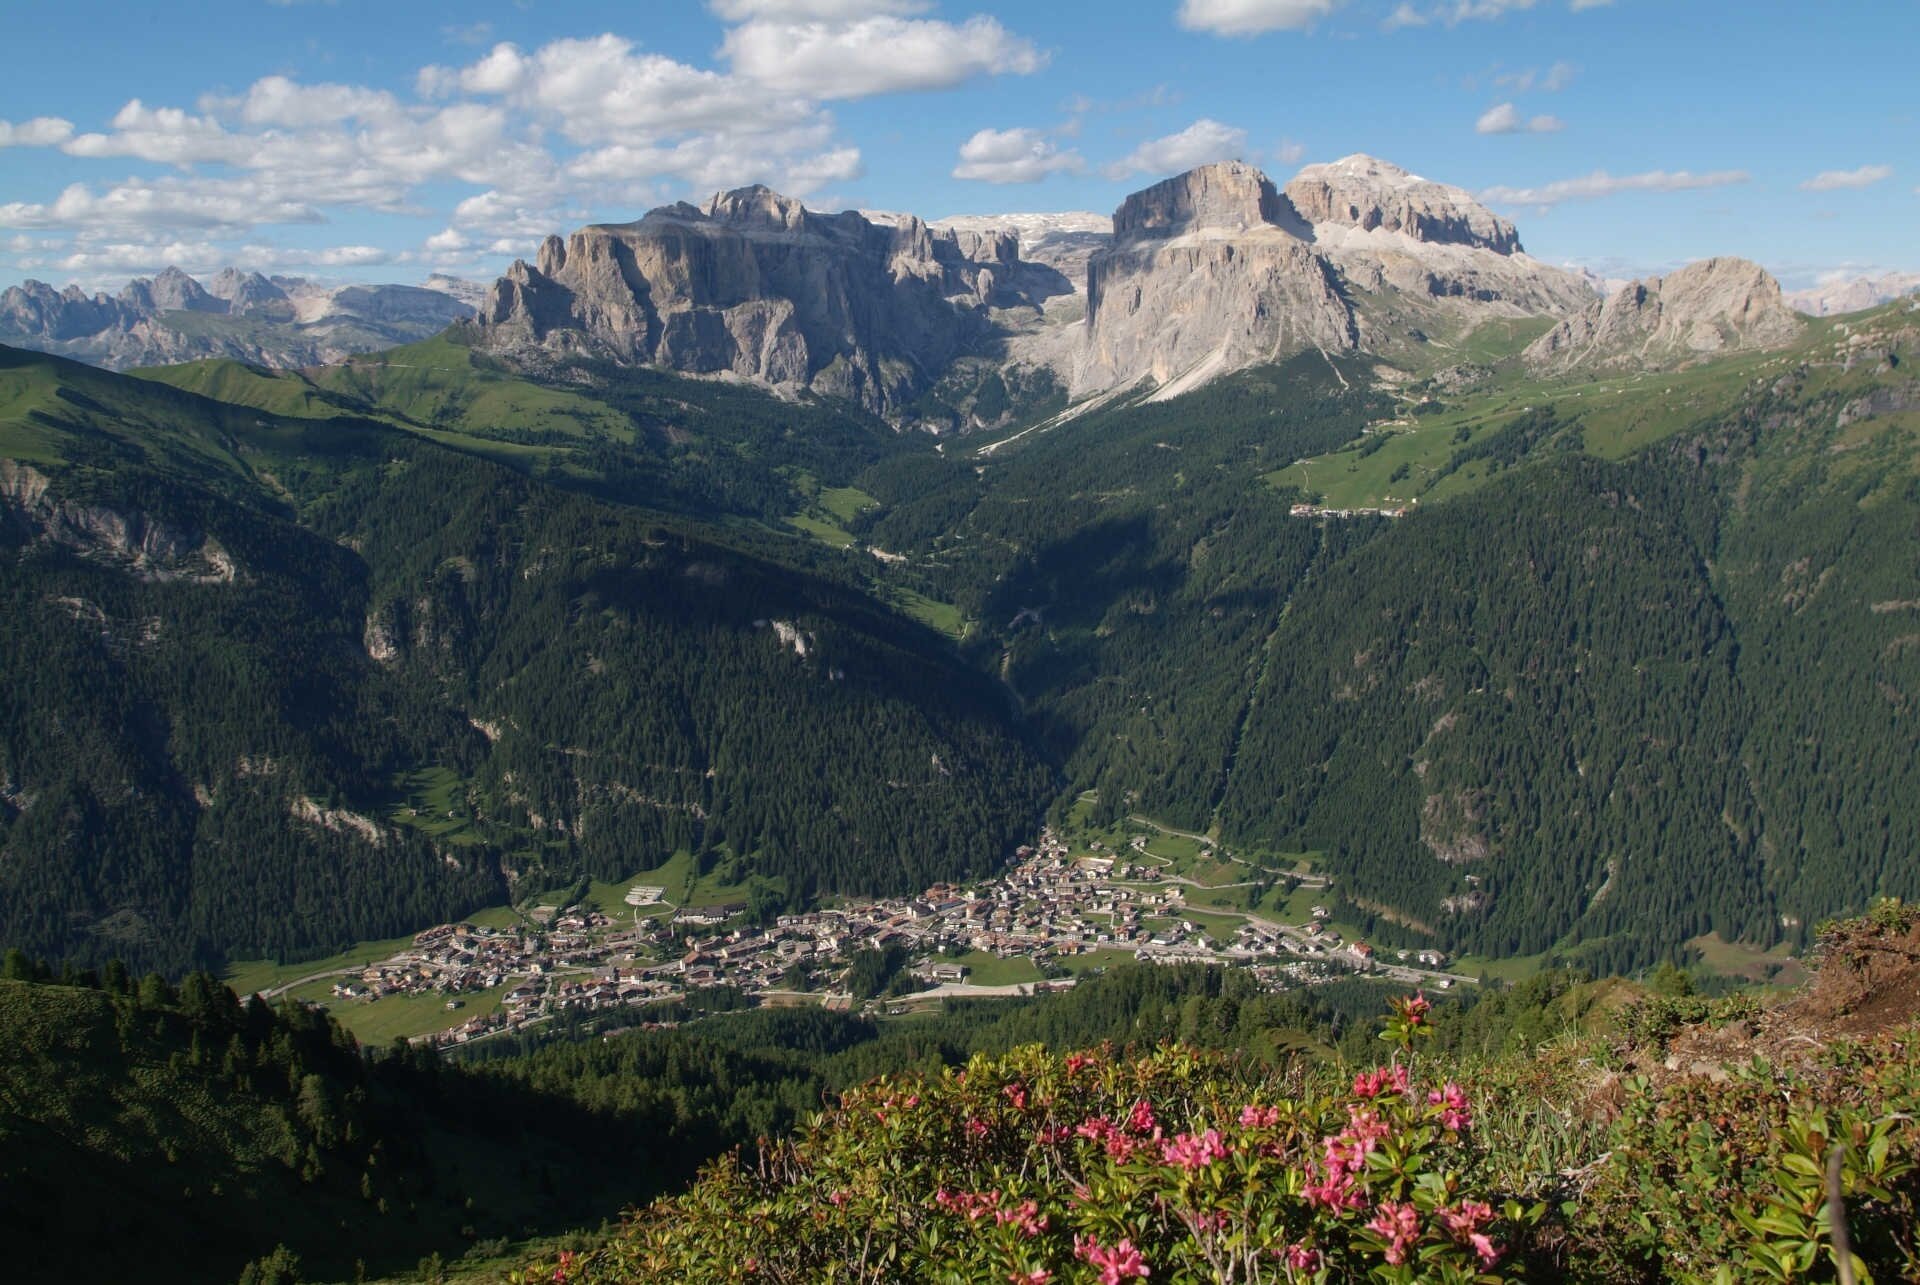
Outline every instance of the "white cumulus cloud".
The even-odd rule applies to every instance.
[[[65,119],[53,117],[36,117],[17,124],[0,119],[0,148],[12,146],[54,146],[65,142],[74,132],[74,125]]]
[[[1139,174],[1169,174],[1182,172],[1200,165],[1236,157],[1244,151],[1247,132],[1209,118],[1201,118],[1182,131],[1142,143],[1124,158],[1106,168],[1105,172],[1110,179],[1120,179]]]
[[[1035,182],[1055,172],[1079,172],[1085,168],[1084,158],[1071,149],[1063,151],[1036,129],[1022,128],[999,130],[989,128],[978,131],[960,146],[958,162],[952,172],[954,178],[1000,184]]]
[[[1032,74],[1047,64],[1047,56],[1026,39],[1012,34],[994,18],[979,15],[958,23],[881,14],[851,22],[755,20],[727,30],[721,49],[735,76],[763,86],[825,100],[861,98],[886,93],[950,88],[984,75]]]
[[[1835,170],[1823,171],[1799,185],[1802,190],[1817,192],[1861,189],[1878,183],[1890,177],[1894,172],[1892,167],[1884,164],[1865,165],[1853,170]]]
[[[50,229],[79,227],[96,232],[149,228],[238,229],[262,223],[320,223],[323,217],[310,205],[269,195],[250,180],[213,180],[198,182],[164,179],[155,181],[131,180],[98,193],[85,184],[71,184],[52,203],[10,202],[0,206],[0,227],[19,229]]]
[[[708,7],[720,18],[731,23],[764,18],[787,20],[854,20],[879,15],[901,15],[923,12],[931,7],[927,0],[711,0]]]
[[[1535,187],[1494,186],[1480,191],[1479,199],[1489,204],[1546,207],[1573,200],[1597,199],[1629,192],[1670,192],[1741,184],[1750,180],[1750,174],[1740,170],[1726,170],[1695,173],[1688,171],[1652,171],[1629,175],[1615,176],[1597,169],[1592,174]]]
[[[1563,121],[1551,115],[1523,116],[1512,102],[1507,102],[1490,109],[1479,117],[1475,126],[1476,132],[1483,135],[1505,134],[1525,132],[1538,133],[1557,132],[1564,127]]]
[[[1309,27],[1338,8],[1343,0],[1183,0],[1177,15],[1180,25],[1189,29],[1229,36],[1251,35],[1277,30],[1301,30]]]

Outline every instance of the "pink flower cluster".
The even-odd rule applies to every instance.
[[[1391,1131],[1391,1127],[1373,1108],[1349,1107],[1349,1126],[1342,1133],[1324,1140],[1320,1178],[1303,1187],[1303,1194],[1310,1203],[1320,1204],[1335,1212],[1363,1207],[1367,1197],[1355,1186],[1354,1177],[1365,1170],[1367,1158]],[[1314,1165],[1308,1161],[1308,1176],[1314,1177]]]
[[[1126,1163],[1142,1144],[1121,1128],[1103,1117],[1090,1117],[1074,1128],[1078,1136],[1102,1144],[1109,1158],[1116,1163]]]
[[[975,1222],[997,1212],[1001,1201],[1000,1193],[981,1193],[953,1192],[941,1187],[935,1194],[935,1203],[941,1208]]]
[[[997,1225],[1015,1227],[1024,1238],[1034,1238],[1047,1230],[1050,1218],[1040,1212],[1036,1201],[1029,1199],[1014,1205],[1007,1205],[1005,1194],[1000,1192],[957,1192],[942,1188],[935,1193],[934,1201],[937,1207],[976,1223],[990,1216]]]
[[[1319,1270],[1323,1262],[1323,1256],[1318,1250],[1301,1243],[1288,1245],[1284,1252],[1284,1258],[1287,1265],[1291,1270],[1312,1273]]]
[[[1018,1082],[1012,1082],[1003,1087],[1002,1092],[1016,1111],[1025,1111],[1028,1104],[1028,1092],[1025,1086]]]
[[[1385,1094],[1408,1094],[1410,1087],[1410,1076],[1406,1066],[1397,1065],[1390,1067],[1383,1067],[1356,1074],[1353,1086],[1353,1092],[1355,1096],[1370,1100]]]
[[[1121,1239],[1114,1248],[1104,1248],[1090,1238],[1075,1237],[1075,1255],[1100,1271],[1100,1285],[1119,1285],[1128,1278],[1147,1278],[1151,1274],[1140,1251],[1127,1239]]]
[[[1281,1117],[1280,1108],[1272,1106],[1264,1107],[1250,1104],[1242,1108],[1239,1117],[1239,1124],[1244,1128],[1251,1129],[1260,1128],[1264,1129],[1277,1127]]]
[[[1407,1260],[1409,1249],[1418,1239],[1420,1233],[1418,1209],[1411,1204],[1383,1202],[1366,1226],[1388,1243],[1384,1255],[1387,1264],[1395,1266],[1403,1265]]]
[[[1463,1201],[1457,1209],[1439,1211],[1437,1216],[1442,1224],[1456,1241],[1471,1247],[1484,1267],[1492,1267],[1502,1254],[1483,1229],[1494,1221],[1494,1212],[1490,1205],[1476,1201]]]
[[[1465,1092],[1458,1084],[1448,1081],[1441,1090],[1432,1090],[1428,1096],[1429,1105],[1442,1107],[1441,1124],[1447,1129],[1457,1132],[1467,1129],[1471,1122],[1470,1105]]]
[[[1171,1140],[1162,1143],[1162,1156],[1165,1163],[1189,1170],[1198,1170],[1226,1157],[1227,1149],[1218,1131],[1210,1128],[1202,1134],[1183,1133]]]
[[[1024,1238],[1034,1238],[1046,1230],[1049,1223],[1048,1217],[1039,1213],[1037,1203],[1032,1200],[1026,1200],[1016,1207],[996,1209],[993,1216],[998,1225],[1014,1225]]]

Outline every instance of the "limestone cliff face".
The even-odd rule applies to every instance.
[[[1114,242],[1090,259],[1086,335],[1071,385],[1080,394],[1146,380],[1183,389],[1246,366],[1316,346],[1326,352],[1362,351],[1394,358],[1427,343],[1437,334],[1464,334],[1490,318],[1573,314],[1593,299],[1582,279],[1525,256],[1513,227],[1459,189],[1428,181],[1369,156],[1308,167],[1281,191],[1257,169],[1234,161],[1200,168],[1131,196],[1114,216]]]
[[[1522,248],[1514,225],[1483,207],[1462,189],[1420,178],[1397,166],[1361,153],[1330,163],[1305,166],[1286,186],[1284,196],[1300,217],[1311,223],[1403,233],[1418,242],[1463,245],[1509,256]]]
[[[1194,170],[1129,197],[1114,215],[1114,244],[1090,258],[1085,345],[1072,383],[1075,393],[1089,393],[1150,379],[1159,384],[1203,379],[1313,346],[1333,351],[1351,351],[1359,341],[1355,319],[1329,263],[1299,234],[1305,230],[1268,179],[1252,167],[1231,161]]]
[[[1593,302],[1593,289],[1578,275],[1537,261],[1523,251],[1515,226],[1478,203],[1464,189],[1424,179],[1390,163],[1365,155],[1353,155],[1335,162],[1305,167],[1284,189],[1283,198],[1310,226],[1315,245],[1333,261],[1350,289],[1374,297],[1362,311],[1362,347],[1383,352],[1418,331],[1469,329],[1480,321],[1499,317],[1566,316]]]
[[[1166,395],[1313,347],[1331,353],[1363,352],[1419,366],[1489,320],[1576,315],[1595,299],[1584,279],[1528,257],[1513,226],[1458,188],[1427,180],[1367,155],[1306,167],[1282,190],[1256,168],[1236,161],[1203,166],[1129,196],[1110,220],[1090,215],[968,216],[931,227],[909,214],[821,214],[757,186],[656,210],[633,224],[586,227],[565,240],[554,237],[497,283],[480,310],[479,345],[513,359],[553,364],[580,353],[835,395],[893,417],[931,387],[964,400],[967,381],[991,370],[1022,383],[1063,382],[1076,398],[1150,381]]]
[[[1778,282],[1755,263],[1737,258],[1712,258],[1687,266],[1665,277],[1633,282],[1561,323],[1527,348],[1523,359],[1534,368],[1556,373],[1573,369],[1650,368],[1682,365],[1707,355],[1731,350],[1771,348],[1793,342],[1806,324],[1785,302]]]
[[[150,514],[61,499],[52,492],[49,479],[33,467],[10,460],[0,460],[0,524],[18,538],[45,541],[126,570],[142,580],[159,582],[232,583],[239,573],[232,557],[212,536],[158,519]]]
[[[878,413],[894,412],[927,388],[951,362],[991,332],[990,309],[1007,301],[1005,284],[1018,274],[1017,239],[1007,233],[936,231],[911,216],[883,225],[855,213],[821,214],[759,186],[717,195],[700,208],[683,203],[655,210],[633,224],[591,226],[542,245],[536,264],[516,263],[479,309],[480,345],[516,358],[588,353],[695,374],[724,374],[846,398]]]

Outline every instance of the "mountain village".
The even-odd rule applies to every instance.
[[[429,928],[390,958],[333,973],[330,1007],[378,1003],[392,996],[444,996],[447,1012],[499,1002],[446,1030],[415,1036],[415,1042],[458,1045],[539,1026],[564,1015],[593,1015],[628,1009],[642,1022],[645,1008],[728,987],[751,1003],[805,1004],[897,1014],[942,999],[1017,996],[1073,987],[1082,968],[1120,961],[1243,966],[1270,991],[1318,984],[1357,972],[1374,972],[1441,990],[1476,979],[1444,970],[1448,958],[1439,951],[1380,951],[1333,928],[1327,907],[1315,905],[1305,923],[1285,924],[1250,911],[1188,909],[1187,881],[1149,862],[1142,844],[1125,853],[1074,854],[1059,835],[1048,829],[999,878],[971,887],[937,883],[918,897],[848,902],[753,925],[745,902],[672,907],[663,887],[635,884],[626,892],[624,911],[586,904],[534,907],[513,930],[458,922]],[[858,999],[847,984],[859,951],[903,951],[907,966],[885,996]],[[1035,981],[984,985],[959,958],[974,952],[1036,965]]]

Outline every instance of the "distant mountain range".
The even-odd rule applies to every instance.
[[[1538,335],[1566,322],[1586,337],[1572,347],[1566,335],[1531,359],[1541,364],[1683,364],[1709,353],[1788,342],[1800,327],[1773,280],[1757,266],[1723,259],[1711,278],[1677,272],[1663,295],[1652,281],[1599,300],[1596,280],[1527,256],[1516,228],[1460,188],[1428,180],[1374,157],[1356,155],[1304,168],[1283,188],[1242,162],[1205,165],[1129,196],[1111,218],[1088,213],[972,216],[927,223],[913,215],[878,211],[822,214],[760,186],[654,210],[634,223],[592,226],[546,241],[534,263],[517,262],[480,304],[475,345],[534,370],[589,356],[844,398],[897,423],[935,429],[997,428],[1050,403],[1110,396],[1142,385],[1170,397],[1234,372],[1310,351],[1372,355],[1407,370],[1438,365],[1490,320],[1530,326]]]
[[[211,358],[231,358],[276,368],[316,365],[425,338],[471,314],[485,287],[440,275],[423,286],[375,285],[328,286],[304,279],[224,269],[204,284],[174,266],[151,278],[136,278],[116,295],[88,294],[71,284],[62,291],[34,279],[0,293],[0,343],[72,357],[115,370]]]
[[[1863,275],[1832,281],[1788,294],[1787,301],[1799,311],[1817,317],[1831,316],[1864,310],[1920,290],[1920,273],[1889,272],[1876,275]]]

